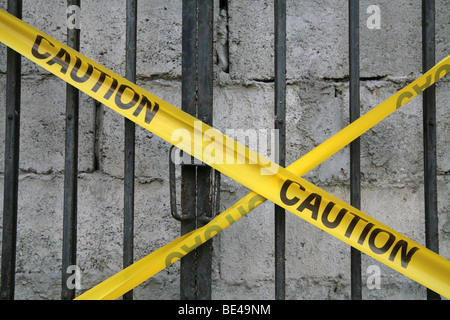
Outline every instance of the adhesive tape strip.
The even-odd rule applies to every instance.
[[[292,172],[279,166],[173,106],[63,44],[0,9],[0,41],[95,99],[174,145],[206,163],[252,190],[257,195],[249,198],[255,205],[264,198],[268,199],[339,239],[427,287],[450,298],[450,261],[431,251],[313,185]],[[382,108],[392,112],[446,74],[450,68],[448,57],[397,94],[388,99]],[[92,289],[77,298],[86,299],[102,298],[114,299],[130,289],[123,290],[132,282],[126,278],[134,278],[134,285],[143,279],[142,274],[134,276],[128,268],[113,276],[117,290],[113,290],[110,282],[97,285],[99,295]],[[324,151],[314,153],[305,160],[293,164],[288,169],[300,171],[299,167],[313,166],[328,157],[325,143]],[[337,135],[347,144],[356,137],[356,124],[343,130]],[[376,113],[358,123],[360,130],[367,129],[384,117]],[[164,255],[188,238],[192,238],[198,229],[188,236],[184,236],[161,249]],[[206,229],[211,237],[220,230]],[[143,262],[145,270],[145,258],[132,266]],[[154,251],[161,256],[161,250]],[[165,255],[164,266],[168,259]]]

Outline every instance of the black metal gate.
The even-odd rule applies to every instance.
[[[182,69],[182,109],[212,126],[213,85],[213,0],[183,0]],[[3,228],[0,299],[14,299],[18,200],[21,87],[21,56],[8,47],[7,54],[6,117]],[[71,299],[75,298],[75,290],[65,287],[68,275],[65,271],[69,265],[76,265],[77,218],[78,124],[79,91],[67,84],[66,95],[66,129],[65,152],[62,284],[61,299]],[[217,212],[219,175],[206,165],[182,164],[182,214],[172,210],[173,215],[181,221],[181,234],[186,233],[204,224]],[[436,172],[436,97],[434,85],[424,92],[423,98],[425,215],[426,246],[438,253],[437,185]],[[274,127],[279,130],[279,164],[285,167],[286,137],[286,0],[275,0],[275,54],[275,76]],[[211,299],[211,240],[182,259],[181,270],[181,299]],[[125,143],[123,267],[133,264],[135,139],[135,124],[125,119]],[[349,0],[349,45],[350,121],[357,119],[360,114],[359,0]],[[285,299],[285,212],[281,207],[275,206],[275,299]],[[435,65],[435,0],[422,0],[422,13],[423,72]],[[136,48],[137,0],[126,0],[126,79],[136,82]],[[360,144],[358,139],[351,144],[350,158],[351,168],[351,204],[359,209],[361,200],[360,187]],[[361,252],[351,249],[351,299],[361,299]],[[67,44],[79,51],[80,44],[80,29],[68,29]],[[22,0],[8,0],[8,12],[20,18],[22,14]],[[440,295],[428,290],[427,299],[439,299]],[[66,4],[80,6],[81,0],[68,0]],[[228,0],[220,0],[219,5],[226,10]],[[130,292],[124,295],[124,299],[133,299]],[[174,182],[172,178],[171,185],[174,192]]]

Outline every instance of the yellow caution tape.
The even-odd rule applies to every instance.
[[[242,205],[230,207],[228,215],[221,214],[213,220],[222,224],[211,224],[182,237],[149,255],[78,297],[80,299],[115,299],[180,257],[179,248],[185,251],[191,250],[202,243],[204,238],[210,238],[257,205],[267,199],[283,207],[321,229],[412,279],[448,298],[450,297],[450,261],[440,256],[313,185],[294,173],[304,173],[337,151],[332,144],[337,142],[344,146],[449,72],[450,68],[450,55],[415,81],[336,135],[302,159],[285,169],[245,147],[214,129],[63,44],[0,9],[0,41],[95,99],[167,141],[254,191],[240,201],[248,207],[242,211]]]

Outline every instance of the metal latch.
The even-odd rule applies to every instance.
[[[176,179],[175,175],[176,171],[176,165],[188,166],[205,167],[208,165],[179,149],[174,145],[170,147],[169,158],[169,173],[170,195],[170,208],[172,217],[179,221],[192,221],[196,219],[195,208],[194,211],[187,214],[179,214],[177,208]],[[204,212],[197,216],[197,220],[205,224],[212,220],[213,216],[219,212],[220,179],[221,175],[219,171],[212,169],[213,173],[211,198],[213,211],[209,213]]]

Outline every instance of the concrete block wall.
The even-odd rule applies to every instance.
[[[16,299],[56,299],[60,298],[64,152],[65,83],[23,58],[18,235]],[[287,1],[287,164],[291,163],[348,124],[348,66],[347,1],[325,0]],[[122,269],[123,169],[123,118],[81,93],[78,207],[78,265],[81,271],[82,292]],[[217,1],[215,5],[215,47],[214,126],[223,132],[227,129],[273,129],[273,2],[268,0]],[[424,219],[422,121],[421,97],[417,97],[362,137],[362,210],[424,245]],[[361,0],[361,92],[362,114],[373,108],[421,74],[421,6],[418,0]],[[274,299],[274,228],[273,203],[266,202],[214,238],[213,283],[213,299]],[[287,212],[287,299],[350,299],[350,247]],[[176,106],[181,106],[181,0],[140,0],[138,9],[137,84]],[[171,218],[169,209],[168,144],[145,130],[137,129],[136,179],[135,260],[141,258],[179,236],[179,223]],[[121,0],[81,1],[81,52],[119,74],[125,74],[125,3]],[[448,76],[437,85],[438,178],[440,254],[450,259],[450,81]],[[426,288],[363,255],[363,299],[424,299]],[[66,37],[66,1],[23,0],[23,20],[65,43]],[[305,179],[349,202],[349,151],[345,148],[306,175]],[[136,299],[179,299],[179,261],[134,289]],[[437,60],[450,54],[450,15],[448,0],[437,0]],[[227,177],[222,177],[220,209],[225,210],[249,191]],[[6,47],[0,44],[0,127],[4,128],[6,64]],[[381,29],[370,29],[365,26],[369,15],[365,10],[375,3],[381,10]],[[380,289],[370,289],[366,285],[373,264],[381,269]],[[4,150],[4,130],[0,128],[0,193],[3,194]],[[6,0],[0,0],[0,7],[6,10]]]

